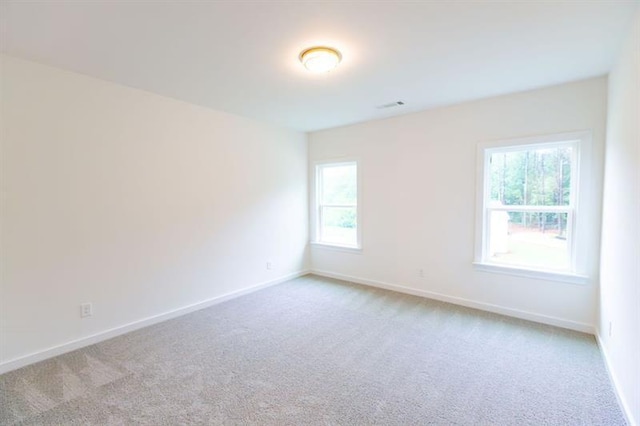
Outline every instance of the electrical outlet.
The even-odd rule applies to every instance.
[[[425,274],[424,276],[424,271],[423,269],[419,269],[418,271],[418,275],[420,278],[424,278]]]
[[[609,325],[608,334],[610,338],[612,335],[612,323],[613,322],[609,321]]]
[[[266,263],[266,269],[268,270],[272,270],[273,268],[273,263],[269,261],[269,262]]]
[[[91,317],[93,314],[92,304],[90,303],[84,303],[80,305],[81,311],[81,318]]]

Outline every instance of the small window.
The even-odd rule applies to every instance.
[[[577,224],[580,219],[577,204],[579,189],[578,166],[580,155],[581,138],[562,140],[558,137],[552,137],[538,143],[533,140],[514,141],[512,145],[481,146],[482,205],[480,214],[481,239],[476,263],[529,270],[566,274],[576,274],[576,240]]]
[[[323,244],[354,248],[359,248],[358,209],[358,166],[356,161],[335,163],[317,164],[315,172],[316,183],[315,208],[315,242]]]

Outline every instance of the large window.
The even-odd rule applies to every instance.
[[[480,232],[476,258],[476,264],[562,274],[578,274],[576,236],[580,228],[576,225],[581,219],[578,209],[580,148],[585,134],[574,134],[543,138],[539,141],[532,139],[499,143],[481,146],[479,154],[481,159],[481,204],[479,218]]]
[[[315,172],[315,204],[313,214],[315,218],[315,235],[314,242],[329,245],[353,248],[359,248],[358,193],[358,166],[356,161],[325,163],[316,165]]]

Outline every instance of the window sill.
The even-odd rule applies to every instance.
[[[476,271],[503,274],[541,280],[554,281],[567,283],[584,285],[589,283],[589,277],[585,275],[570,273],[537,270],[518,267],[514,267],[490,263],[478,262],[473,262],[474,268]]]
[[[325,249],[329,250],[345,252],[357,254],[362,254],[362,248],[353,246],[345,246],[333,244],[318,242],[310,242],[311,246],[315,248]]]

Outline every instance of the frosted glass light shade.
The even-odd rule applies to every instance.
[[[300,60],[302,63],[309,71],[318,73],[327,72],[335,68],[340,63],[342,56],[338,50],[326,47],[314,47],[303,51],[300,55]]]

